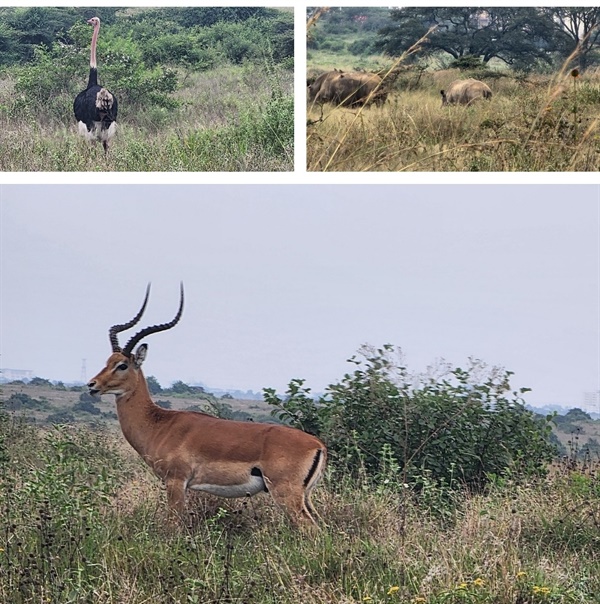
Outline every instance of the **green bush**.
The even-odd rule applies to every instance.
[[[13,411],[19,411],[24,409],[33,410],[44,410],[49,408],[49,403],[43,399],[36,399],[25,393],[13,393],[8,399],[5,404],[5,409]]]
[[[101,415],[101,410],[97,407],[94,404],[91,400],[84,400],[80,399],[73,407],[73,411],[78,412],[84,412],[88,413],[92,415]]]
[[[475,70],[484,68],[483,62],[480,57],[470,55],[466,55],[456,59],[449,64],[449,68],[454,68],[459,69],[462,71]]]
[[[402,480],[421,488],[431,481],[451,487],[466,486],[475,491],[481,490],[492,477],[511,475],[529,476],[541,474],[557,449],[548,441],[551,430],[549,418],[543,419],[526,409],[520,392],[511,392],[509,382],[511,372],[487,369],[482,363],[472,361],[468,369],[446,367],[444,376],[415,377],[395,361],[393,346],[385,346],[378,350],[363,349],[360,357],[351,359],[356,368],[339,382],[328,387],[325,395],[316,400],[311,399],[301,380],[292,380],[285,397],[281,398],[271,389],[265,390],[265,400],[274,407],[273,413],[282,420],[320,436],[329,447],[332,463],[355,477],[364,471],[372,478],[385,474],[392,461],[402,467]]]
[[[365,38],[361,38],[356,40],[348,45],[348,51],[355,55],[365,55],[373,52],[373,44],[372,39]]]

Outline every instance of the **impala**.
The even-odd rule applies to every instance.
[[[144,328],[130,338],[124,348],[120,347],[117,334],[131,328],[140,321],[148,301],[150,284],[140,310],[133,319],[126,323],[112,326],[109,330],[112,353],[103,369],[87,384],[92,395],[115,394],[118,419],[125,438],[165,484],[170,508],[180,517],[184,512],[186,490],[191,489],[222,497],[249,497],[261,492],[269,492],[277,504],[285,510],[294,524],[310,526],[315,525],[317,516],[310,503],[310,494],[323,473],[327,454],[325,445],[314,436],[287,426],[220,419],[204,413],[164,409],[153,403],[141,367],[147,353],[147,344],[143,343],[133,350],[138,343],[149,335],[170,329],[178,323],[183,312],[184,292],[181,283],[180,304],[176,315],[170,322]]]

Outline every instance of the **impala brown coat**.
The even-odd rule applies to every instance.
[[[452,104],[470,105],[480,99],[490,99],[492,96],[492,92],[488,85],[476,79],[471,78],[463,80],[456,80],[451,83],[445,91],[441,89],[440,93],[442,97],[442,106]]]
[[[179,321],[183,307],[183,288],[177,317],[170,323],[143,329],[121,351],[115,334],[131,327],[139,321],[148,299],[148,292],[141,310],[133,320],[126,324],[113,326],[109,332],[113,350],[104,369],[88,383],[91,394],[115,394],[117,413],[124,437],[166,485],[169,505],[178,515],[184,512],[186,490],[191,489],[223,497],[248,497],[267,491],[296,524],[316,524],[316,514],[310,502],[310,494],[324,471],[327,454],[324,444],[317,438],[296,429],[279,425],[225,420],[202,413],[164,409],[153,403],[141,367],[147,352],[147,344],[141,344],[133,354],[133,346],[146,336],[172,327]]]

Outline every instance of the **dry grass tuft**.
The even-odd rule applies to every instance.
[[[438,91],[458,76],[453,70],[431,74],[404,73],[398,80],[398,90],[390,94],[387,104],[380,108],[374,106],[355,110],[326,106],[320,119],[320,108],[309,108],[309,122],[316,121],[307,129],[307,170],[312,171],[592,171],[600,169],[600,138],[598,126],[600,115],[600,75],[591,73],[575,78],[562,72],[553,78],[531,77],[523,80],[507,77],[500,77],[488,82],[495,95],[490,101],[481,101],[467,107],[459,106],[442,107]]]

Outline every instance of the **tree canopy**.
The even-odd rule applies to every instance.
[[[548,62],[552,59],[551,53],[558,48],[554,38],[555,28],[549,15],[532,7],[494,7],[488,8],[458,7],[418,7],[391,10],[390,20],[394,23],[380,30],[379,48],[390,55],[399,55],[427,33],[430,28],[434,28],[423,45],[423,51],[428,54],[444,51],[456,59],[468,56],[480,57],[484,64],[496,57],[509,65],[519,67],[537,60]]]

